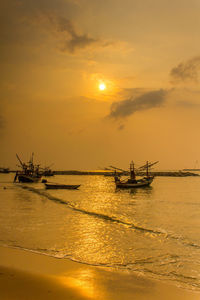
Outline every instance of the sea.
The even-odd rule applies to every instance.
[[[167,282],[172,283],[184,289],[200,291],[200,177],[156,177],[150,187],[124,190],[117,190],[114,183],[113,177],[90,175],[77,176],[73,175],[58,175],[46,178],[50,182],[81,185],[78,190],[46,190],[43,183],[13,183],[14,173],[0,174],[0,246],[16,248],[59,258],[67,259],[84,264],[105,268],[111,271],[132,273]]]

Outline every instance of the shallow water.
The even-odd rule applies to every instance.
[[[81,184],[80,190],[45,190],[43,183],[31,184],[12,183],[14,174],[0,174],[0,245],[21,248],[42,253],[48,255],[67,258],[83,263],[117,269],[126,272],[138,272],[150,277],[172,281],[182,287],[200,291],[200,177],[156,177],[151,187],[132,190],[116,190],[112,177],[96,176],[70,176],[60,175],[48,178],[48,181],[70,184]]]

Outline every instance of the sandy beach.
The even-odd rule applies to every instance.
[[[120,300],[124,299],[149,300],[163,300],[167,299],[182,300],[196,300],[200,298],[200,294],[191,291],[187,291],[166,283],[158,281],[150,280],[142,276],[128,274],[128,273],[108,271],[98,267],[94,267],[74,262],[67,259],[58,259],[51,257],[33,253],[27,251],[1,247],[0,250],[0,299],[7,300],[16,299],[14,300],[51,299],[80,299],[89,299]]]

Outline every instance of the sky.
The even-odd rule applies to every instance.
[[[147,161],[159,161],[158,169],[172,169],[193,168],[200,158],[200,142],[199,138],[200,118],[200,90],[199,79],[200,73],[200,0],[194,0],[75,0],[2,0],[0,6],[0,166],[15,168],[17,163],[16,152],[23,161],[28,161],[33,151],[36,162],[46,166],[53,164],[55,170],[84,170],[104,168],[110,165],[127,168],[132,159],[137,166]]]

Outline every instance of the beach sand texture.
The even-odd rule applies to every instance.
[[[200,294],[195,292],[186,291],[175,286],[158,281],[150,280],[142,276],[128,274],[128,273],[108,271],[102,268],[87,265],[74,262],[67,259],[58,259],[51,257],[22,250],[0,247],[0,299],[5,300],[26,300],[45,299],[49,300],[54,299],[58,300],[71,299],[77,300],[86,299],[123,300],[121,299],[134,300],[196,300],[200,299]]]

